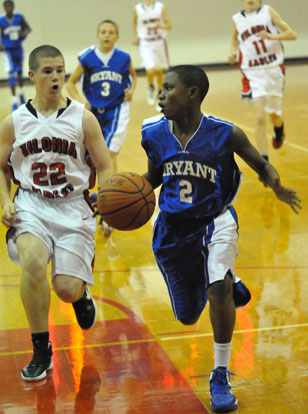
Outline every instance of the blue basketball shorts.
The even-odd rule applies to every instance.
[[[106,109],[92,108],[92,111],[99,123],[105,140],[108,148],[111,152],[118,153],[126,137],[128,124],[129,120],[130,104],[128,101],[124,101],[121,105],[111,109]]]
[[[217,281],[223,280],[229,271],[235,283],[240,281],[235,272],[234,265],[238,250],[237,244],[238,238],[238,224],[236,212],[233,207],[228,207],[224,212],[194,232],[179,240],[178,235],[178,229],[168,224],[161,213],[156,222],[153,235],[153,249],[156,261],[166,283],[175,317],[180,320],[193,320],[198,318],[205,307],[207,300],[206,290],[208,286]],[[158,245],[162,234],[168,234],[168,245]],[[169,241],[174,240],[174,245]],[[189,229],[189,223],[185,224]]]
[[[3,53],[5,71],[9,73],[10,72],[22,72],[23,61],[23,57],[24,55],[22,46],[21,46],[14,48],[5,50],[4,55]]]

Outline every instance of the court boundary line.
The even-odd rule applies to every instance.
[[[158,337],[154,336],[153,338],[139,339],[127,341],[117,341],[105,343],[100,343],[78,346],[71,346],[59,347],[52,349],[55,351],[62,351],[74,349],[88,349],[102,347],[114,346],[118,346],[142,343],[157,342],[157,343],[175,340],[189,339],[205,337],[213,337],[212,331],[207,333],[194,334],[186,335],[181,334],[177,335],[168,337]],[[304,328],[308,327],[308,323],[301,324],[294,324],[281,326],[246,329],[238,330],[234,330],[233,335],[256,332],[273,331],[279,330],[299,328]],[[4,352],[0,352],[0,357],[7,356],[26,354],[33,352],[32,348],[31,350],[18,351]]]

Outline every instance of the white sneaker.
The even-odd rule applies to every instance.
[[[155,103],[155,98],[154,93],[155,95],[155,90],[154,85],[149,85],[148,90],[147,101],[149,105],[154,105]]]

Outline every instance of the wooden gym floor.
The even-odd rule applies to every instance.
[[[96,236],[95,286],[91,290],[98,306],[98,320],[94,328],[88,332],[83,332],[76,323],[72,306],[60,302],[53,293],[50,314],[50,333],[54,351],[54,368],[45,380],[35,383],[24,383],[20,377],[20,370],[31,358],[30,334],[19,295],[20,269],[8,260],[5,242],[5,228],[0,225],[0,414],[72,414],[146,414],[201,414],[210,412],[208,379],[213,366],[213,339],[207,308],[195,326],[183,326],[174,319],[165,285],[155,264],[151,248],[153,220],[139,230],[128,232],[115,231],[111,239],[106,240],[98,229]],[[308,89],[307,64],[287,66],[284,106],[286,141],[279,151],[271,149],[271,128],[268,134],[271,161],[280,173],[283,184],[295,189],[301,197],[303,208],[298,216],[275,198],[271,190],[263,187],[255,175],[242,161],[238,162],[245,176],[236,204],[240,225],[239,253],[236,265],[237,271],[252,292],[252,299],[248,306],[238,311],[232,346],[231,365],[233,389],[239,400],[238,414],[308,414],[308,254],[308,216],[307,212],[308,190],[308,114],[307,95]],[[205,112],[234,122],[244,129],[253,142],[253,116],[249,108],[240,101],[240,72],[235,70],[208,70],[211,87],[203,107]],[[146,104],[146,79],[140,76],[131,110],[131,119],[127,139],[118,158],[118,170],[144,173],[147,159],[140,144],[140,130],[143,119],[156,113]],[[5,86],[1,91],[0,121],[10,112],[10,92]],[[26,86],[27,98],[33,94],[32,86]]]

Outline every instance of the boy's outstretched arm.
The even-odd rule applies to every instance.
[[[271,187],[278,199],[290,205],[290,206],[297,215],[301,208],[300,201],[301,201],[294,190],[285,187],[281,185],[279,175],[275,168],[267,161],[262,157],[255,147],[251,144],[246,135],[241,129],[234,125],[231,141],[232,150],[241,157],[262,179],[269,187]]]

